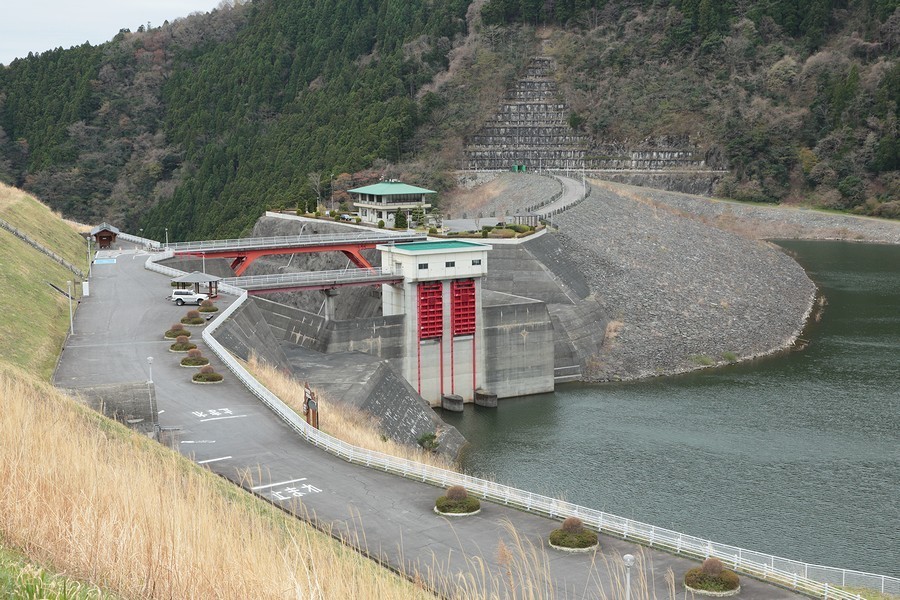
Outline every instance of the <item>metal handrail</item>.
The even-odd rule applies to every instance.
[[[900,578],[805,563],[699,538],[494,482],[357,447],[311,427],[293,410],[252,376],[211,334],[250,297],[245,291],[204,329],[202,336],[209,348],[248,389],[298,434],[310,443],[347,461],[441,487],[461,485],[480,498],[528,512],[558,519],[575,516],[597,531],[674,553],[700,559],[715,556],[737,571],[827,600],[861,600],[862,596],[844,591],[841,587],[864,587],[890,594],[900,594]],[[170,275],[182,272],[155,263],[168,257],[164,253],[148,259],[146,265],[148,269]]]
[[[385,232],[383,233],[323,234],[261,237],[172,243],[168,245],[167,249],[177,252],[192,251],[205,251],[281,247],[297,247],[327,244],[350,243],[395,243],[399,241],[411,241],[427,239],[425,234],[401,232]]]
[[[373,267],[372,269],[362,268],[348,269],[261,275],[241,277],[224,278],[220,281],[242,289],[246,289],[263,285],[298,285],[321,282],[333,282],[337,283],[370,280],[378,280],[394,276],[390,268],[380,267]]]

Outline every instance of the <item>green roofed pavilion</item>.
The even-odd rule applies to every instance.
[[[354,197],[354,204],[364,222],[375,224],[380,220],[384,221],[386,226],[394,227],[394,217],[397,211],[410,212],[420,206],[425,211],[433,206],[426,202],[426,197],[435,194],[434,191],[396,181],[388,181],[349,190]]]
[[[436,192],[426,189],[396,181],[388,181],[349,190],[350,193],[361,194],[366,194],[378,196],[435,194]]]

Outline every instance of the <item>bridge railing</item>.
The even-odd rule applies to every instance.
[[[412,234],[404,232],[385,232],[382,233],[323,234],[261,237],[172,243],[168,245],[167,249],[177,252],[192,251],[209,251],[226,249],[267,248],[283,246],[288,247],[335,243],[387,243],[425,239],[425,234]]]
[[[888,594],[900,594],[900,578],[805,563],[715,542],[622,517],[502,484],[357,447],[311,427],[293,410],[252,376],[213,336],[217,328],[247,301],[248,294],[242,291],[238,298],[204,329],[202,337],[211,350],[248,389],[299,435],[310,443],[352,463],[366,466],[444,488],[454,485],[462,485],[472,494],[489,501],[558,520],[572,515],[578,517],[588,526],[600,532],[666,551],[699,559],[715,556],[737,571],[826,600],[861,600],[862,596],[845,591],[841,587],[862,587]],[[182,272],[154,263],[166,257],[162,255],[148,259],[146,268],[169,275]]]
[[[226,278],[222,279],[220,283],[224,283],[245,289],[263,285],[275,286],[282,285],[297,285],[312,282],[347,282],[383,279],[394,275],[389,267],[375,267],[371,269],[356,268],[348,269],[278,274],[274,274]]]

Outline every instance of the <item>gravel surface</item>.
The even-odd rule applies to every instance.
[[[676,214],[601,186],[595,188],[587,200],[555,217],[563,247],[582,263],[592,291],[612,320],[602,352],[591,360],[585,375],[592,380],[625,380],[680,372],[773,352],[790,346],[799,334],[814,303],[816,288],[800,266],[792,259],[771,244],[749,239]]]

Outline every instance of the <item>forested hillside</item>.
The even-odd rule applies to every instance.
[[[573,110],[570,122],[600,143],[666,135],[687,135],[730,172],[719,187],[722,195],[749,200],[807,203],[871,214],[900,217],[900,146],[897,121],[900,92],[900,0],[620,0],[446,0],[256,0],[135,32],[123,31],[109,44],[50,51],[0,67],[0,179],[30,191],[68,216],[86,221],[108,220],[159,238],[167,226],[173,239],[230,236],[244,232],[265,207],[303,205],[379,175],[391,175],[440,189],[449,182],[445,172],[458,166],[464,137],[486,120],[503,91],[529,57],[542,51],[558,58],[560,86]]]

